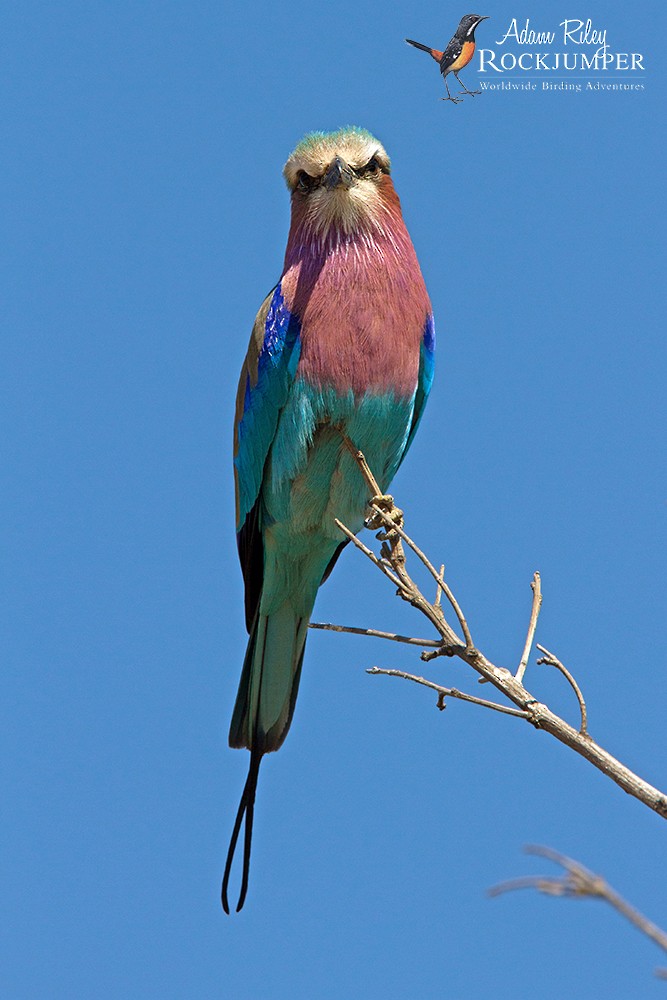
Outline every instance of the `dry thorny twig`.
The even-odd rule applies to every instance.
[[[594,898],[604,900],[667,953],[667,934],[627,902],[600,876],[592,872],[576,861],[550,848],[536,845],[529,845],[524,848],[526,853],[547,858],[564,868],[564,874],[560,876],[526,876],[510,880],[493,887],[489,891],[489,895],[496,896],[511,891],[527,888],[531,888],[550,896],[573,898]],[[667,969],[657,969],[655,974],[662,978],[667,978]]]
[[[553,666],[567,679],[579,702],[580,724],[577,730],[533,696],[523,682],[536,629],[542,600],[540,574],[535,572],[531,585],[533,596],[531,613],[525,646],[516,672],[497,666],[476,648],[465,616],[444,577],[444,566],[439,572],[403,528],[403,514],[395,505],[391,496],[383,495],[363,455],[348,438],[345,443],[357,462],[369,489],[371,514],[365,525],[374,530],[379,529],[380,551],[378,556],[340,521],[336,520],[338,528],[396,587],[398,596],[420,611],[432,624],[440,636],[438,640],[413,638],[375,630],[312,622],[311,627],[371,636],[422,647],[421,659],[427,662],[440,656],[458,657],[476,671],[481,682],[490,684],[515,707],[506,706],[443,686],[413,673],[374,667],[367,671],[372,674],[399,677],[430,688],[438,694],[438,707],[443,709],[447,698],[457,699],[523,719],[538,729],[545,731],[586,759],[620,786],[663,818],[667,818],[667,796],[634,773],[600,746],[588,732],[586,705],[579,686],[572,675],[556,656],[540,645],[536,646],[544,655],[536,662]],[[407,571],[404,544],[428,570],[436,584],[436,594],[433,603],[427,599]],[[458,623],[462,639],[447,620],[442,605],[443,596],[448,603]]]

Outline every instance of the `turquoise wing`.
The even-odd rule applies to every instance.
[[[269,294],[260,308],[254,324],[247,355],[242,368],[237,396],[234,432],[234,468],[236,492],[236,525],[239,553],[246,589],[246,624],[250,630],[261,592],[263,561],[261,510],[261,494],[267,458],[275,435],[280,413],[285,404],[294,379],[300,352],[300,323],[287,307],[279,284]]]

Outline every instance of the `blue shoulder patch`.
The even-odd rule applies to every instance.
[[[433,384],[435,361],[435,329],[433,313],[429,313],[426,319],[420,349],[420,359],[417,388],[415,394],[412,422],[403,455],[404,456],[411,444],[419,424],[425,404]]]
[[[433,314],[431,312],[427,317],[425,325],[422,344],[425,350],[432,355],[434,354],[436,341],[435,334],[435,327]]]
[[[432,312],[426,319],[420,354],[420,363],[419,380],[424,398],[424,403],[430,391],[433,382],[435,359],[435,350],[436,342],[434,318]]]

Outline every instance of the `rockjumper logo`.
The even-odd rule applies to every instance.
[[[561,74],[575,71],[593,74],[604,71],[624,71],[631,72],[644,71],[643,53],[613,51],[607,43],[607,29],[594,28],[592,20],[565,19],[558,26],[560,31],[535,31],[530,26],[530,19],[526,18],[524,27],[519,28],[517,19],[513,17],[505,34],[495,43],[498,47],[513,42],[521,46],[531,46],[531,51],[525,50],[518,54],[508,50],[500,53],[495,49],[479,49],[479,71],[483,73],[491,71],[501,74],[508,72],[557,72]],[[563,47],[563,51],[536,51],[537,47],[553,46],[557,39]]]

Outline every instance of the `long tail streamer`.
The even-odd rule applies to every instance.
[[[229,846],[222,883],[221,894],[222,905],[225,913],[230,914],[228,896],[229,880],[234,856],[242,824],[245,816],[243,867],[240,893],[236,911],[240,911],[244,904],[248,887],[254,808],[259,768],[263,754],[259,751],[251,750],[249,771],[240,802]]]

